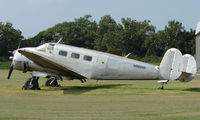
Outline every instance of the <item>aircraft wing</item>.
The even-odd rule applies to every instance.
[[[56,71],[63,76],[72,76],[79,79],[85,78],[87,78],[76,71],[66,67],[60,63],[56,60],[52,58],[51,58],[47,55],[44,53],[39,52],[34,50],[28,49],[20,49],[17,51],[26,57],[42,67],[54,70]]]

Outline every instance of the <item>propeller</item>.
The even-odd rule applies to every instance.
[[[14,66],[15,65],[11,64],[10,69],[8,74],[8,78],[9,80],[12,73]]]
[[[13,62],[14,56],[17,50],[13,50],[15,51],[9,51],[10,54],[11,52],[13,56],[10,56],[9,59],[12,60],[12,63],[11,63],[8,75],[8,78],[9,80],[12,73],[14,67],[14,63]]]
[[[13,59],[14,59],[14,54],[15,56],[16,51],[20,48],[22,40],[21,42],[20,40],[17,50],[12,51],[9,51],[10,54],[11,52],[13,56],[10,57],[11,60],[12,58],[12,63],[11,63],[8,75],[8,79],[10,79],[14,66]]]
[[[25,62],[24,63],[24,68],[23,73],[26,73],[27,71],[27,66]]]

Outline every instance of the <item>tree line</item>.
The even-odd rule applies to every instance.
[[[184,27],[179,21],[173,20],[169,21],[163,30],[156,31],[156,27],[151,24],[150,20],[139,21],[129,18],[122,18],[120,23],[118,23],[109,15],[102,16],[99,22],[93,20],[91,15],[85,15],[85,16],[78,18],[73,21],[66,22],[60,23],[46,30],[42,31],[34,37],[26,39],[22,36],[21,31],[14,29],[11,23],[0,23],[0,56],[7,56],[9,55],[7,51],[16,49],[20,41],[22,41],[21,47],[33,46],[37,46],[43,43],[50,42],[57,42],[60,38],[65,44],[92,49],[93,49],[118,55],[123,56],[129,53],[132,53],[132,58],[142,59],[144,58],[148,59],[149,57],[151,61],[156,61],[158,57],[162,57],[166,50],[173,47],[177,48],[183,53],[195,54],[195,31],[191,29],[192,30],[187,31]]]

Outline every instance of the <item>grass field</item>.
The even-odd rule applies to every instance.
[[[89,80],[83,84],[78,81],[68,81],[58,82],[63,86],[59,88],[48,88],[43,86],[46,79],[40,79],[40,84],[41,90],[30,91],[20,90],[24,82],[31,75],[28,73],[24,74],[15,70],[12,75],[10,80],[7,80],[7,76],[8,70],[0,70],[0,120],[74,120],[200,120],[200,78],[197,78],[189,83],[183,83],[176,81],[170,82],[165,86],[166,90],[156,90],[160,85],[155,81],[150,81],[146,80],[142,81],[132,81],[128,80],[114,81],[99,81]]]
[[[2,61],[4,62],[0,61],[0,69],[9,69],[11,62],[12,61]]]

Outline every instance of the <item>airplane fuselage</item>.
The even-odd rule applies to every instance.
[[[130,79],[128,80],[135,79],[154,79],[154,80],[159,78],[159,71],[157,66],[138,61],[123,57],[98,51],[81,48],[67,45],[51,43],[50,43],[42,45],[36,48],[25,48],[28,50],[39,53],[48,57],[48,58],[53,60],[59,63],[64,67],[65,67],[87,78],[100,80],[101,79],[108,80],[117,79],[121,80]],[[51,69],[51,67],[47,66],[46,67],[39,65],[35,63],[23,56],[24,58],[22,59],[26,60],[26,64],[28,64],[28,71],[34,71],[49,72],[59,74],[62,76],[71,77],[64,73],[57,70]],[[20,68],[16,66],[15,68],[21,70],[23,69],[23,63]]]
[[[81,73],[91,79],[126,79],[158,79],[158,70],[156,66],[141,62],[123,57],[118,56],[110,54],[87,49],[74,47],[66,45],[62,45],[60,44],[56,46],[55,47],[54,54],[53,52],[52,56],[59,56],[60,60],[62,60],[64,66],[75,69],[79,73]],[[67,51],[68,55],[65,57],[58,55],[59,51],[61,51],[62,50]],[[75,59],[70,56],[74,53],[78,54],[80,55],[79,59]],[[88,56],[92,57],[92,61],[88,61],[84,60],[84,56]]]

